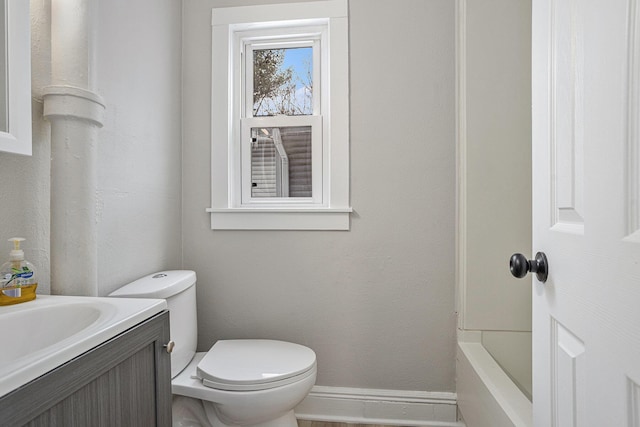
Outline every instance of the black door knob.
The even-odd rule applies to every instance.
[[[510,259],[510,270],[513,276],[517,278],[524,278],[528,272],[535,273],[537,278],[540,282],[545,283],[548,276],[548,264],[546,255],[542,252],[538,252],[536,255],[534,260],[529,260],[523,255],[519,253],[513,254]]]

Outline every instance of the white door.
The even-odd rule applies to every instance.
[[[534,425],[538,427],[559,427],[582,426],[605,427],[640,426],[640,7],[639,0],[533,0],[533,229],[533,250],[546,252],[549,263],[549,277],[545,285],[533,278],[533,381]]]

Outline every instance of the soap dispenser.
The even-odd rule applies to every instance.
[[[13,250],[10,251],[9,260],[0,267],[0,306],[20,303],[32,300],[36,298],[36,293],[37,283],[35,270],[32,264],[24,259],[24,251],[20,249],[20,243],[26,239],[23,238],[12,238],[8,240],[13,243]]]

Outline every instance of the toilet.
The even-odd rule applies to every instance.
[[[166,299],[169,308],[171,341],[176,344],[171,354],[171,362],[174,426],[253,427],[298,427],[293,408],[305,398],[315,383],[317,370],[315,353],[305,346],[277,340],[253,339],[219,340],[206,352],[196,352],[197,334],[195,271],[180,271],[166,271],[149,275],[126,285],[111,293],[110,297]]]

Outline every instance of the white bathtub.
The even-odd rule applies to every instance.
[[[532,417],[532,404],[527,396],[501,367],[482,344],[482,332],[465,332],[460,334],[458,343],[456,364],[457,372],[457,388],[458,408],[466,423],[467,427],[529,427],[533,426]]]

